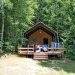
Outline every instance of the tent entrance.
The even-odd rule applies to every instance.
[[[44,43],[45,46],[45,44],[48,45],[48,40],[49,39],[45,38],[43,39]]]

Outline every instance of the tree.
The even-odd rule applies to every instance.
[[[21,40],[22,36],[21,33],[22,35],[23,31],[29,28],[30,25],[31,27],[33,23],[31,19],[34,18],[34,11],[37,7],[37,3],[36,5],[37,2],[32,0],[26,0],[28,1],[22,0],[15,0],[17,1],[13,0],[6,0],[4,4],[5,19],[5,24],[4,39],[4,48],[11,51],[12,50],[16,50],[17,44],[18,46],[18,41]]]

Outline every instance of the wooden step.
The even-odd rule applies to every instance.
[[[33,55],[36,57],[48,57],[48,55]]]
[[[48,58],[34,58],[34,60],[48,60]]]
[[[34,53],[34,58],[32,59],[38,60],[42,60],[40,59],[47,60],[48,58],[48,54],[43,52],[39,52],[41,53]]]

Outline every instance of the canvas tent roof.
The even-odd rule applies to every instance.
[[[27,38],[33,33],[38,30],[40,29],[44,31],[50,35],[55,36],[57,36],[57,32],[46,25],[44,23],[40,22],[38,23],[33,26],[28,30],[24,33],[24,36]]]

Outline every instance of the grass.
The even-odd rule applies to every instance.
[[[51,68],[59,73],[58,75],[75,75],[75,62],[70,60],[50,60],[46,61],[42,61],[38,64],[44,67],[46,67],[50,69]],[[48,75],[48,74],[47,73],[47,75]],[[51,73],[51,75],[52,75],[52,74]],[[54,74],[53,73],[53,75],[54,75]]]
[[[21,75],[75,75],[75,61],[67,60],[68,59],[58,60],[53,60],[43,61],[45,60],[40,61],[34,60],[27,58],[23,57],[19,57],[16,55],[8,55],[6,58],[4,57],[0,59],[0,75],[18,75],[16,74]]]

